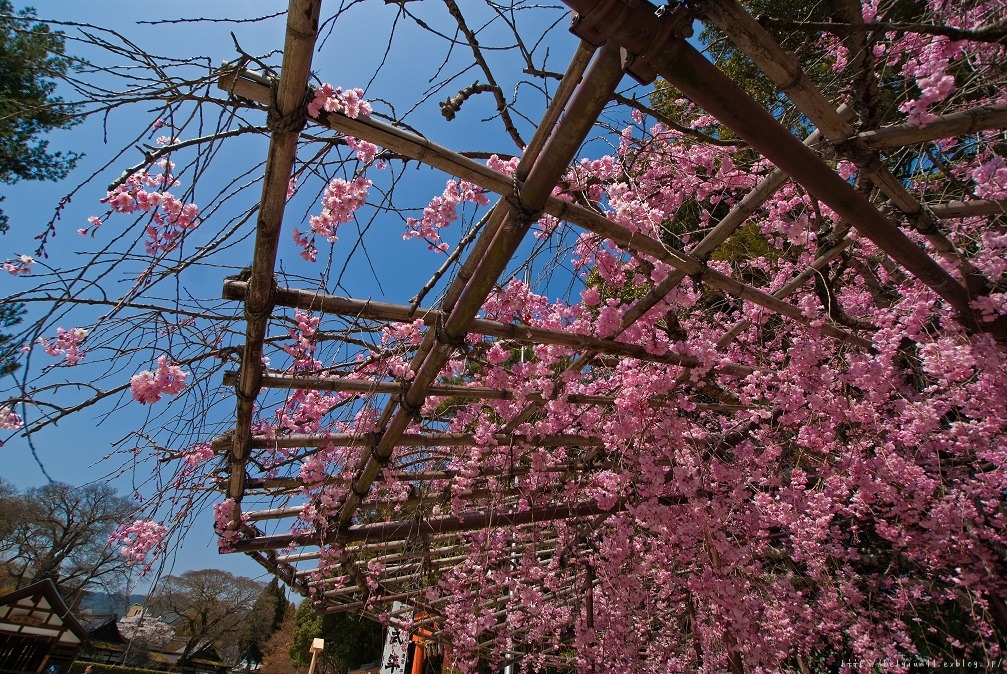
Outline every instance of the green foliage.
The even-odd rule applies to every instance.
[[[617,298],[620,304],[630,304],[645,295],[650,288],[650,283],[634,285],[632,274],[626,273],[626,281],[620,288],[606,283],[596,268],[591,268],[585,281],[585,285],[590,288],[595,288],[599,291],[600,305],[604,305],[608,299]]]
[[[73,116],[74,108],[53,94],[57,82],[71,67],[71,61],[64,53],[65,41],[63,34],[35,21],[35,12],[31,7],[15,12],[10,0],[0,0],[0,182],[10,184],[23,180],[60,180],[73,168],[80,155],[76,153],[48,152],[48,142],[40,137],[56,129],[67,129],[80,120]],[[0,211],[0,233],[8,230],[7,216]]]
[[[5,332],[0,332],[0,376],[10,374],[17,370],[20,365],[16,359],[20,346],[13,336]],[[6,302],[0,304],[0,328],[7,329],[20,324],[24,316],[25,310],[23,303]]]
[[[320,615],[313,610],[310,601],[301,602],[296,612],[294,636],[290,651],[291,662],[298,666],[309,666],[311,659],[310,646],[314,638],[325,639],[325,648],[319,658],[320,668],[315,674],[339,674],[376,660],[380,657],[383,641],[382,629],[380,625],[370,620],[347,613],[340,613]]]
[[[244,625],[244,629],[239,638],[240,658],[248,663],[262,663],[267,642],[282,625],[288,602],[284,590],[279,584],[278,580],[274,577],[260,592]]]

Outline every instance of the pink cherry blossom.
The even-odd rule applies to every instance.
[[[481,189],[464,180],[449,180],[442,194],[433,198],[424,209],[422,218],[406,218],[407,231],[403,235],[403,239],[421,238],[427,241],[429,249],[444,253],[448,248],[447,244],[441,241],[440,230],[448,226],[458,218],[458,206],[465,201],[480,205],[487,205],[489,201]]]
[[[37,341],[42,347],[46,354],[55,358],[63,357],[65,366],[76,366],[84,357],[87,352],[80,348],[88,335],[88,331],[82,328],[73,328],[68,330],[58,327],[56,339],[39,337]]]
[[[372,111],[369,103],[362,98],[364,92],[358,88],[344,91],[341,87],[333,87],[329,84],[324,84],[315,91],[314,99],[307,106],[309,117],[316,118],[320,115],[321,111],[342,113],[351,118],[355,118],[361,115],[370,115]]]
[[[157,174],[142,170],[131,175],[120,185],[108,193],[100,202],[109,204],[111,212],[124,214],[150,213],[150,223],[144,228],[148,238],[144,246],[149,255],[161,255],[175,249],[187,232],[199,226],[199,209],[196,204],[183,202],[168,189],[180,185],[171,173],[173,166],[169,161],[161,161],[160,166],[164,172]],[[101,220],[93,216],[88,219],[92,226],[91,233],[100,224]]]
[[[138,520],[128,525],[123,525],[116,529],[110,537],[110,542],[124,544],[120,549],[120,553],[130,565],[145,563],[150,553],[163,546],[167,535],[167,529],[163,524],[150,520]]]
[[[22,418],[9,406],[0,406],[0,430],[18,430],[23,427],[24,424]]]
[[[35,264],[35,260],[30,256],[22,254],[12,260],[8,260],[3,263],[3,267],[5,271],[14,276],[30,274],[32,265]]]
[[[150,404],[160,401],[163,394],[175,395],[186,389],[186,380],[189,374],[181,369],[177,364],[169,362],[167,356],[162,355],[158,358],[156,370],[139,372],[130,379],[130,388],[133,399],[138,401],[142,404]]]

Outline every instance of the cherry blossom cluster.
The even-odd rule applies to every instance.
[[[145,244],[146,251],[152,255],[161,255],[174,250],[187,232],[199,226],[199,209],[196,204],[184,202],[167,190],[180,184],[172,175],[173,165],[164,159],[159,165],[163,173],[153,173],[143,170],[130,175],[123,183],[108,193],[100,202],[108,204],[112,212],[125,214],[150,213],[150,222],[145,229],[147,240]],[[93,215],[89,220],[93,232],[102,222]],[[82,235],[87,234],[89,230],[85,228],[78,231]]]
[[[185,463],[191,466],[197,466],[211,459],[215,456],[211,443],[205,442],[201,442],[193,445],[188,448],[183,452]]]
[[[322,111],[328,112],[341,113],[350,118],[356,118],[361,115],[370,115],[372,111],[371,106],[363,97],[363,91],[358,88],[344,90],[340,87],[333,87],[327,83],[315,90],[314,97],[307,107],[308,115],[317,119]]]
[[[352,221],[355,212],[365,203],[368,191],[373,182],[361,176],[349,181],[339,178],[330,181],[324,192],[322,199],[323,210],[319,215],[310,217],[311,234],[303,233],[296,228],[293,229],[293,237],[296,244],[303,249],[301,255],[304,259],[314,262],[317,256],[317,249],[314,243],[316,236],[321,236],[331,243],[337,241],[336,231],[340,224]]]
[[[247,523],[247,514],[243,513],[238,517],[238,507],[234,499],[229,498],[214,505],[214,529],[218,536],[218,547],[221,552],[226,552],[231,550],[235,541],[239,540],[241,536],[241,527]]]
[[[64,358],[63,366],[75,366],[84,358],[86,351],[80,348],[90,332],[82,328],[74,328],[67,330],[57,326],[57,335],[54,339],[50,338],[39,337],[37,341],[47,355],[56,358]]]
[[[490,202],[481,189],[466,181],[453,179],[448,181],[442,194],[433,198],[424,209],[422,218],[407,218],[406,224],[407,230],[403,235],[403,239],[423,238],[428,244],[428,249],[445,253],[450,246],[441,240],[440,231],[458,219],[458,206],[464,202],[485,205]]]
[[[352,150],[359,161],[364,164],[369,164],[374,161],[376,155],[379,149],[377,145],[366,141],[359,140],[350,136],[345,137],[348,147]]]
[[[129,564],[141,564],[146,563],[148,556],[162,546],[167,536],[167,529],[163,524],[150,520],[136,520],[132,524],[119,526],[110,536],[109,541],[114,544],[124,544],[119,553],[126,559]]]
[[[161,400],[161,396],[165,394],[176,395],[184,390],[189,373],[182,370],[180,366],[175,363],[169,361],[167,356],[163,355],[158,358],[156,370],[152,371],[142,371],[134,375],[130,380],[130,388],[133,399],[143,404],[151,404]]]
[[[14,276],[25,275],[31,274],[31,268],[35,263],[35,259],[28,255],[22,254],[13,259],[9,259],[2,264],[5,271]]]
[[[23,419],[9,406],[0,406],[0,430],[17,430],[23,427]]]

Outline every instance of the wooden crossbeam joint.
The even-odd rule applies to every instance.
[[[693,35],[693,16],[685,6],[680,4],[670,4],[655,8],[653,21],[659,25],[651,41],[641,48],[631,52],[624,48],[620,50],[624,70],[642,84],[653,82],[662,66],[667,65],[667,41],[674,38],[686,39]],[[634,21],[630,4],[620,0],[604,0],[587,12],[575,12],[572,17],[571,32],[590,44],[597,46],[605,42],[614,28]]]

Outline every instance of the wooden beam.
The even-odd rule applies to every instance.
[[[1007,200],[978,200],[953,201],[942,204],[933,204],[928,207],[938,218],[958,218],[989,215],[999,215],[1007,213]]]
[[[656,354],[641,346],[591,336],[536,327],[525,324],[507,323],[484,319],[473,319],[469,325],[469,332],[492,336],[522,344],[546,344],[562,346],[581,351],[589,350],[601,354],[632,358],[646,362],[658,362],[690,368],[701,367],[701,360],[692,356],[673,353]],[[363,319],[408,322],[421,320],[429,327],[438,328],[449,318],[445,313],[436,310],[340,297],[316,292],[285,288],[276,290],[276,305],[292,307]],[[247,292],[247,283],[228,279],[224,285],[223,298],[241,300]],[[752,373],[754,369],[741,365],[726,364],[716,368],[721,372],[742,377]]]
[[[313,377],[309,375],[278,375],[264,374],[261,383],[263,387],[286,389],[303,389],[325,391],[348,392],[364,394],[402,394],[405,383],[395,382],[349,379],[336,377]],[[565,396],[547,397],[537,393],[520,394],[507,389],[465,385],[431,385],[428,395],[469,399],[527,400],[546,401],[560,398],[574,404],[597,405],[612,405],[616,399],[612,396],[575,394]],[[224,373],[223,382],[225,386],[234,386],[238,380],[238,373],[234,371]]]
[[[637,73],[661,75],[685,95],[706,110],[797,181],[813,196],[827,205],[913,275],[947,301],[956,311],[961,322],[972,330],[986,330],[999,340],[1007,341],[1007,318],[991,323],[982,323],[971,304],[973,298],[967,289],[931,258],[848,183],[684,39],[667,30],[664,22],[654,20],[655,7],[648,2],[618,6],[618,14],[597,27],[633,56],[632,66]],[[603,6],[599,0],[563,0],[580,15],[580,25],[591,25],[593,12]],[[792,80],[787,92],[806,86],[806,78],[800,70],[794,71],[779,67]],[[703,4],[706,12],[710,6],[736,6],[727,0],[708,0]],[[752,57],[761,67],[767,47],[762,45],[762,53]],[[815,117],[835,113],[829,103],[828,110],[814,110]],[[774,80],[778,74],[767,72]],[[728,26],[729,34],[736,26]]]
[[[405,508],[425,505],[449,503],[453,499],[477,500],[505,496],[513,496],[516,492],[510,491],[501,493],[485,489],[470,489],[454,491],[448,490],[390,500],[368,500],[367,505],[371,508],[398,507]],[[243,515],[249,522],[299,517],[303,511],[304,504],[296,506],[287,506],[254,511],[246,511]]]
[[[986,130],[1001,129],[1007,126],[1007,104],[982,105],[968,110],[940,116],[927,122],[925,126],[909,123],[893,125],[859,133],[857,137],[874,149],[888,149],[926,142],[944,138],[965,136]]]
[[[233,551],[240,552],[281,549],[292,546],[318,545],[338,540],[346,542],[420,536],[431,534],[456,533],[502,527],[514,527],[548,523],[554,521],[596,516],[613,512],[621,508],[603,509],[595,501],[569,505],[555,505],[521,511],[472,513],[449,517],[421,520],[417,522],[399,522],[353,525],[342,532],[329,531],[323,534],[313,531],[264,536],[236,541],[233,546]]]
[[[366,446],[374,444],[379,438],[378,433],[339,433],[323,434],[294,434],[274,436],[255,436],[250,440],[252,448],[291,448],[337,446]],[[605,446],[602,438],[576,434],[544,435],[493,434],[492,441],[502,446],[521,445],[548,447]],[[467,446],[476,444],[476,436],[469,433],[430,432],[426,433],[407,433],[401,435],[397,446],[424,447],[453,446]],[[221,447],[226,441],[226,435],[213,440],[210,447]],[[409,472],[401,475],[408,476]]]
[[[364,394],[402,394],[405,384],[397,382],[319,377],[307,375],[281,375],[263,374],[261,382],[262,387],[293,390],[300,389],[359,393]],[[617,397],[610,395],[569,394],[556,393],[550,397],[539,393],[519,393],[506,389],[464,385],[431,385],[428,395],[469,399],[481,399],[518,400],[540,403],[561,399],[572,404],[609,406],[615,403]],[[695,403],[696,410],[729,412],[751,409],[750,405],[715,403]],[[234,386],[238,380],[238,372],[230,371],[224,374],[223,385]],[[668,396],[659,396],[650,401],[656,405],[665,404]],[[817,270],[812,269],[806,272],[809,276]]]
[[[970,293],[988,292],[989,282],[954,246],[938,229],[933,217],[880,160],[878,154],[859,138],[850,124],[837,115],[831,104],[805,74],[794,56],[777,43],[768,32],[735,0],[703,0],[702,9],[770,78],[822,132],[840,154],[855,164],[859,170],[886,194],[893,205],[906,216],[940,254],[957,262],[966,282],[967,290],[946,274],[942,277],[937,264],[924,254],[903,255],[899,245],[912,245],[908,238],[900,244],[893,232],[902,233],[867,202],[873,212],[868,221],[851,217],[852,211],[842,212],[825,197],[834,196],[826,190],[816,195],[864,233],[911,273],[929,285],[957,309],[964,322],[975,328],[979,324],[970,303]],[[809,158],[794,177],[800,182],[814,177],[815,166]],[[860,203],[856,207],[863,217],[868,215],[867,207]],[[847,192],[856,193],[848,184]],[[870,223],[864,230],[861,222]],[[841,206],[850,200],[843,198]],[[805,185],[812,193],[811,185]]]
[[[259,390],[258,375],[260,369],[264,336],[272,310],[272,292],[275,284],[274,273],[281,224],[286,203],[286,192],[294,163],[297,145],[304,122],[304,100],[318,26],[321,0],[290,0],[280,77],[275,96],[275,108],[270,111],[272,129],[258,214],[251,273],[245,307],[246,330],[242,358],[242,371],[248,373],[237,390],[236,427],[229,458],[230,474],[227,495],[239,504],[244,492],[245,466],[250,449],[249,444],[255,399]]]

